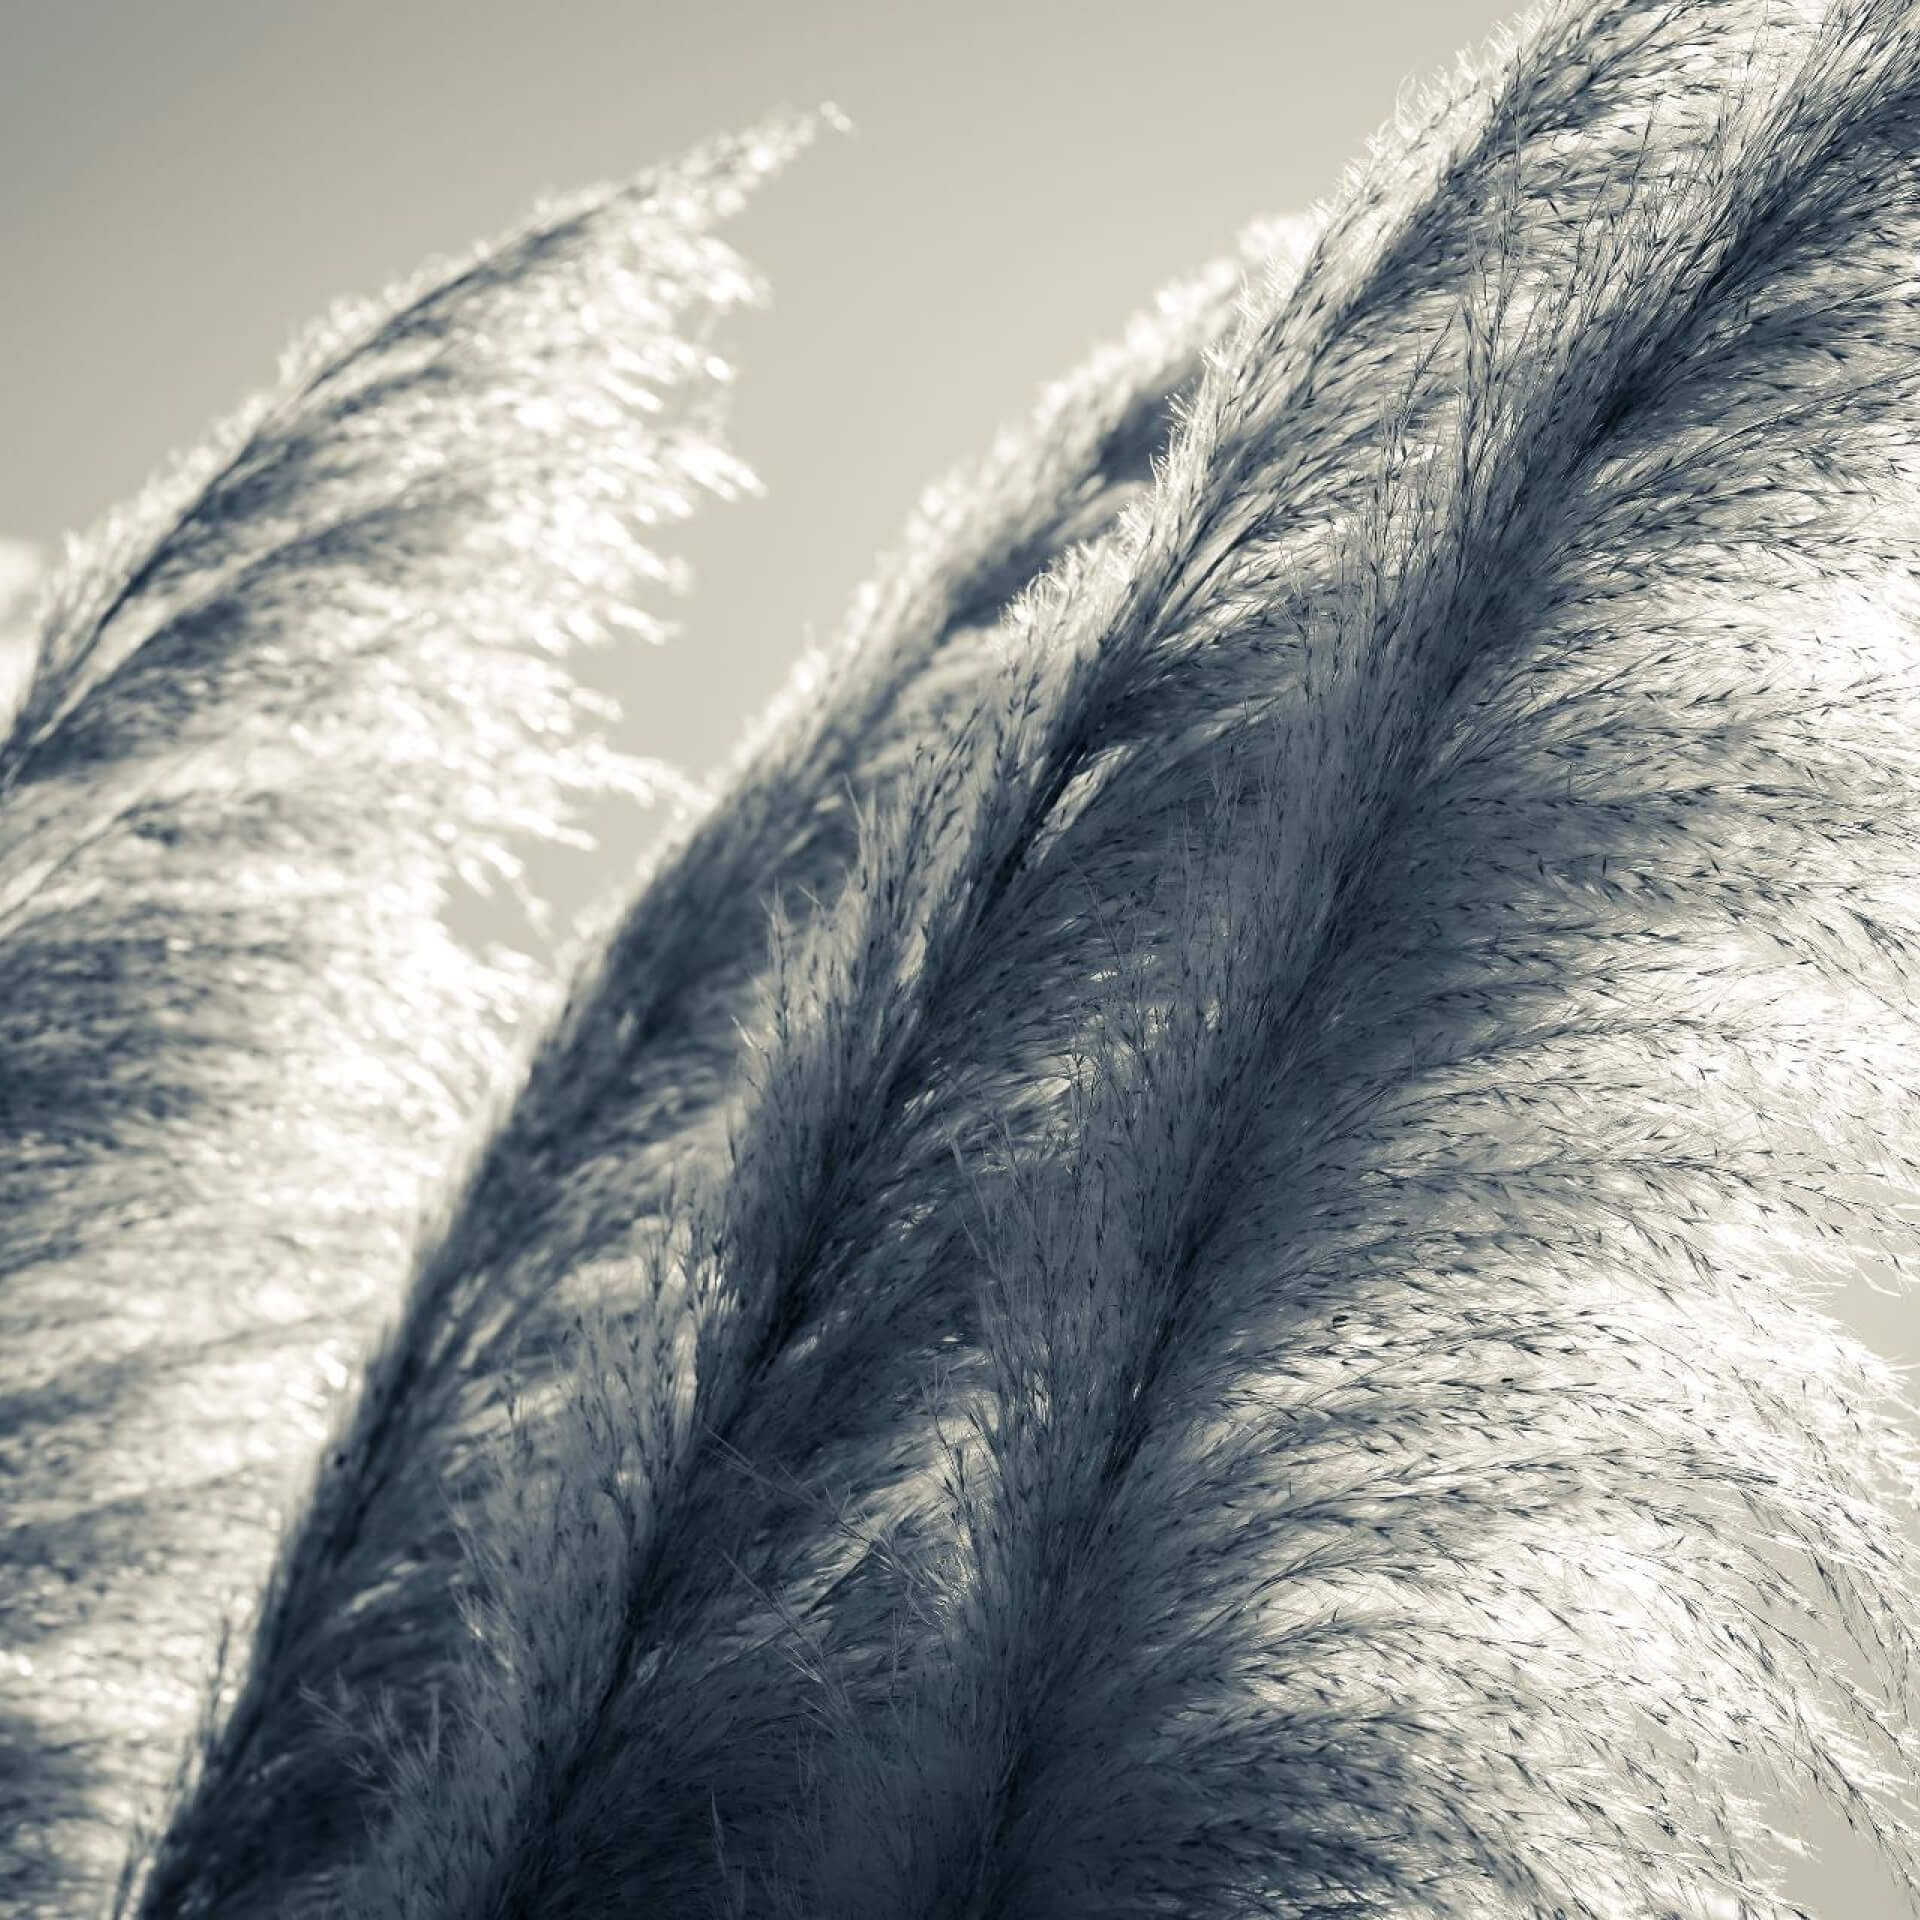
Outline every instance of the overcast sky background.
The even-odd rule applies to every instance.
[[[718,342],[737,368],[729,440],[766,483],[766,498],[706,507],[674,540],[696,569],[679,636],[665,649],[637,647],[610,674],[630,712],[622,743],[707,774],[810,637],[827,636],[925,484],[974,453],[1166,283],[1225,251],[1250,217],[1294,211],[1329,193],[1408,83],[1433,76],[1512,11],[1489,0],[1178,0],[975,0],[966,5],[884,0],[557,0],[0,0],[0,531],[53,550],[271,375],[294,329],[341,294],[361,294],[518,220],[540,192],[624,175],[780,106],[837,101],[856,132],[819,142],[722,231],[772,283],[771,306],[727,323]],[[1832,1820],[1787,1818],[1830,1852],[1793,1886],[1824,1920],[1895,1920],[1908,1909],[1854,1867],[1861,1854]],[[1861,1325],[1884,1349],[1920,1358],[1911,1307],[1862,1297]],[[609,848],[598,877],[616,887],[637,849]]]

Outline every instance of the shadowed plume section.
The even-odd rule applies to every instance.
[[[1897,1266],[1910,1238],[1919,1078],[1914,528],[1914,283],[1920,24],[1906,5],[1588,4],[1540,11],[1390,127],[1344,185],[1300,274],[1268,273],[1182,392],[1153,478],[1044,562],[983,637],[979,670],[900,745],[898,777],[854,797],[852,842],[831,894],[773,885],[732,1076],[579,1088],[539,1062],[499,1135],[498,1200],[425,1256],[476,1274],[475,1246],[577,1284],[587,1335],[511,1406],[502,1473],[468,1508],[474,1637],[449,1670],[431,1738],[371,1740],[393,1794],[386,1824],[327,1910],[428,1920],[640,1912],[817,1916],[1787,1914],[1749,1773],[1825,1797],[1915,1892],[1915,1449],[1897,1379],[1829,1314],[1834,1287]],[[613,943],[568,1017],[646,1047],[647,959]],[[692,853],[661,866],[630,927],[700,896]],[[876,726],[865,683],[825,682],[819,733]],[[659,1193],[623,1248],[618,1182]],[[749,776],[686,843],[720,847]],[[589,1173],[588,1141],[639,1149]]]
[[[1792,1915],[1756,1785],[1825,1800],[1867,1836],[1892,1882],[1920,1899],[1920,1454],[1898,1376],[1833,1317],[1838,1289],[1900,1274],[1912,1241],[1920,1116],[1920,594],[1916,596],[1920,15],[1893,0],[1555,0],[1401,113],[1312,222],[1260,229],[1061,386],[975,470],[934,491],[834,645],[808,661],[531,1036],[415,1242],[401,1309],[342,1408],[166,1831],[121,1887],[138,1913],[442,1920],[757,1915],[866,1920]],[[364,1075],[485,1028],[483,1001],[426,1007],[394,976],[395,1038]],[[312,1217],[314,1182],[252,1196],[235,1247]],[[273,1020],[297,1025],[310,983],[276,974]],[[491,583],[449,565],[446,604]]]
[[[754,484],[719,441],[722,365],[705,341],[713,318],[759,294],[753,277],[709,229],[812,134],[812,121],[786,117],[621,186],[554,204],[507,238],[367,303],[343,305],[290,350],[276,386],[66,553],[16,649],[33,667],[0,748],[0,1626],[0,1905],[15,1911],[99,1911],[194,1722],[222,1612],[247,1613],[271,1566],[291,1469],[314,1451],[368,1327],[399,1294],[418,1217],[533,996],[528,967],[463,953],[440,924],[450,882],[504,876],[536,910],[516,859],[534,841],[578,840],[581,803],[612,794],[689,811],[706,797],[674,770],[611,751],[600,736],[612,709],[567,663],[579,645],[665,632],[644,605],[682,582],[657,537],[701,498]],[[293,1688],[339,1660],[269,1589],[259,1657],[210,1709],[204,1765],[254,1764],[247,1820],[223,1803],[213,1841],[191,1794],[175,1820],[213,1873],[255,1871],[264,1845],[324,1858],[357,1832],[349,1796],[302,1808],[285,1754],[311,1726]],[[244,1718],[260,1675],[290,1681],[270,1730]]]
[[[556,1017],[534,1035],[497,1123],[475,1146],[423,1244],[403,1313],[382,1341],[323,1453],[313,1495],[279,1562],[245,1691],[198,1794],[178,1812],[144,1896],[143,1912],[325,1910],[339,1864],[333,1848],[276,1843],[294,1808],[309,1826],[343,1823],[437,1725],[439,1673],[472,1641],[460,1604],[471,1556],[447,1503],[450,1488],[471,1508],[498,1494],[502,1388],[551,1394],[582,1301],[623,1302],[635,1243],[670,1213],[673,1172],[695,1142],[723,1132],[738,1074],[741,1033],[767,962],[769,896],[790,893],[802,918],[841,890],[862,811],[906,777],[916,741],[972,700],[992,667],[993,616],[1033,573],[1142,493],[1175,396],[1198,382],[1202,349],[1229,328],[1250,265],[1283,272],[1305,252],[1306,221],[1256,222],[1242,237],[1239,254],[1168,290],[972,467],[927,490],[896,553],[858,598],[838,639],[797,664],[788,689],[736,755],[726,805],[682,822],[629,913],[597,939]],[[552,1461],[515,1461],[510,1500],[545,1498]]]

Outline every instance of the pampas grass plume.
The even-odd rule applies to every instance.
[[[1914,532],[1920,17],[1889,0],[1553,0],[1407,107],[1309,219],[1256,225],[919,506],[902,547],[746,739],[710,805],[690,804],[551,1004],[538,1003],[463,1144],[420,1123],[380,1226],[325,1240],[311,1180],[261,1174],[216,1246],[368,1247],[442,1162],[391,1324],[363,1362],[159,1830],[121,1877],[122,1912],[435,1920],[640,1913],[1006,1920],[1019,1916],[1790,1916],[1760,1787],[1824,1799],[1920,1904],[1920,1450],[1902,1377],[1833,1317],[1840,1286],[1906,1274],[1920,1133]],[[74,813],[125,833],[161,714],[246,708],[223,645],[270,633],[274,668],[298,680],[379,622],[286,619],[282,522],[337,484],[305,434],[233,495],[277,530],[250,572],[223,511],[172,560],[95,558],[54,591],[18,740],[51,796],[10,774],[1,873],[72,974],[141,909],[59,893]],[[218,1051],[158,1087],[145,1042],[121,1109],[95,1090],[31,1128],[30,1283],[138,1296],[86,1229],[131,1194],[163,1277],[231,1190],[139,1170],[201,1140]],[[320,1075],[290,968],[220,1017],[298,1091],[234,1110],[314,1163],[307,1116],[354,1168],[398,1078],[468,1094],[481,1076],[411,1050],[489,1030],[478,973],[417,985],[331,935],[383,1027],[344,1086]],[[31,1064],[82,1006],[164,1027],[151,1000],[58,987],[26,918],[0,951],[39,980],[6,1042]],[[574,350],[564,279],[511,252],[475,284],[529,291],[524,351]],[[100,654],[115,609],[157,594],[170,621],[139,707],[84,716],[155,643]],[[520,825],[548,824],[562,779],[474,694]],[[396,769],[389,840],[351,840],[345,795],[332,834],[430,898]],[[670,178],[762,172],[804,136],[788,121]],[[552,412],[519,401],[487,464],[552,449]],[[522,511],[583,512],[578,474],[541,469],[514,492]],[[643,498],[658,450],[612,470],[587,519]],[[351,472],[399,482],[399,446],[344,431]],[[561,253],[591,275],[613,202],[595,202]],[[463,608],[464,549],[421,590]],[[444,819],[439,753],[404,769]],[[470,335],[457,299],[432,332],[456,358]],[[216,618],[170,590],[214,568]],[[595,609],[626,585],[571,569]]]
[[[279,382],[70,551],[41,590],[24,647],[32,666],[0,750],[0,1386],[10,1491],[2,1555],[15,1660],[2,1669],[10,1900],[66,1911],[117,1871],[131,1818],[163,1782],[202,1696],[211,1719],[195,1792],[225,1792],[241,1768],[260,1824],[244,1834],[224,1814],[195,1871],[242,1885],[266,1842],[320,1859],[348,1833],[348,1800],[312,1793],[303,1689],[389,1655],[301,1585],[317,1550],[325,1599],[382,1579],[429,1517],[418,1507],[369,1551],[326,1481],[257,1613],[241,1674],[205,1679],[221,1604],[242,1622],[269,1567],[290,1466],[309,1457],[370,1322],[396,1293],[419,1214],[539,987],[524,959],[467,954],[439,918],[452,884],[511,885],[537,910],[518,863],[529,840],[581,840],[573,815],[589,796],[699,807],[706,796],[672,768],[612,752],[598,736],[609,707],[567,665],[581,644],[665,633],[645,602],[680,581],[657,536],[703,496],[733,496],[753,481],[717,438],[721,364],[706,341],[710,317],[757,296],[757,283],[708,228],[810,135],[811,122],[784,118],[622,187],[558,202],[499,243],[327,317],[288,353]],[[371,1500],[365,1447],[351,1501]]]

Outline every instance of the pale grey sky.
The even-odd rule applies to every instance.
[[[675,540],[696,569],[680,635],[664,650],[637,646],[610,676],[630,711],[622,743],[706,774],[811,634],[826,634],[927,481],[974,452],[1166,282],[1225,250],[1248,218],[1300,209],[1329,192],[1408,82],[1433,76],[1514,10],[1493,0],[968,0],[546,0],[0,0],[0,531],[54,548],[270,375],[293,330],[341,294],[362,293],[518,220],[540,192],[623,175],[782,105],[837,101],[857,131],[818,144],[724,231],[773,285],[770,309],[729,323],[720,343],[737,368],[730,440],[767,485],[765,499],[706,508]],[[1830,1853],[1797,1873],[1793,1891],[1829,1920],[1891,1920],[1906,1910],[1850,1866],[1861,1855],[1835,1821],[1787,1817]],[[1915,1352],[1911,1306],[1861,1297],[1863,1330],[1888,1350]]]

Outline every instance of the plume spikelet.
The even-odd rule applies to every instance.
[[[356,1915],[707,1910],[951,1914],[1781,1910],[1737,1772],[1743,1752],[1834,1797],[1913,1884],[1913,1548],[1888,1511],[1914,1469],[1894,1379],[1820,1310],[1837,1251],[1873,1217],[1840,1179],[1904,1194],[1907,678],[1897,650],[1910,482],[1884,426],[1913,370],[1898,348],[1914,26],[1900,9],[1847,7],[1802,20],[1703,7],[1549,10],[1388,135],[1348,184],[1297,285],[1272,277],[1191,395],[1150,490],[1016,597],[979,695],[921,730],[904,780],[870,802],[832,910],[796,922],[777,899],[753,1039],[722,1139],[682,1134],[678,1180],[592,1316],[557,1437],[528,1415],[485,1525],[460,1725],[398,1769],[391,1823],[345,1889]],[[1823,1683],[1793,1634],[1811,1605],[1764,1548],[1798,1563],[1878,1684]]]
[[[691,1137],[718,1132],[769,938],[764,899],[779,888],[816,903],[838,892],[854,845],[857,809],[899,783],[912,742],[989,671],[990,612],[1021,578],[1144,485],[1147,450],[1165,430],[1170,398],[1197,380],[1201,347],[1231,322],[1243,267],[1222,261],[1163,293],[1124,337],[1047,395],[1030,426],[1004,432],[984,462],[927,490],[898,558],[860,598],[839,640],[796,666],[789,688],[739,754],[727,808],[687,819],[629,912],[584,959],[568,999],[530,1050],[517,1097],[463,1174],[439,1232],[426,1240],[404,1315],[383,1343],[326,1453],[311,1508],[276,1572],[278,1603],[291,1617],[328,1623],[343,1648],[326,1674],[326,1728],[364,1778],[384,1782],[407,1762],[405,1713],[432,1710],[417,1674],[467,1641],[456,1599],[466,1559],[444,1513],[448,1485],[469,1502],[496,1479],[497,1411],[477,1389],[492,1383],[539,1392],[581,1301],[615,1291],[638,1233],[670,1210],[673,1170]],[[1241,261],[1282,264],[1304,253],[1305,222],[1255,222],[1241,239]],[[153,1912],[209,1881],[207,1843],[174,1843],[178,1887],[148,1894]],[[539,1502],[552,1480],[532,1448],[507,1475],[510,1499]],[[319,1805],[324,1780],[301,1775],[301,1805]],[[842,690],[830,706],[812,695],[826,683]],[[340,1750],[315,1743],[338,1775]],[[323,1684],[317,1662],[301,1683]]]
[[[554,205],[510,237],[367,304],[344,304],[291,350],[277,384],[69,553],[38,601],[27,686],[0,749],[0,1428],[7,1478],[0,1822],[11,1836],[0,1899],[67,1913],[106,1897],[133,1813],[164,1781],[202,1692],[220,1608],[244,1616],[269,1565],[288,1473],[309,1455],[371,1320],[394,1302],[418,1217],[537,983],[525,961],[465,954],[439,922],[451,882],[505,876],[537,910],[515,862],[529,840],[581,839],[573,815],[588,796],[705,801],[675,770],[611,751],[598,734],[610,707],[566,663],[581,643],[660,629],[644,603],[678,580],[654,530],[752,481],[717,439],[720,365],[704,339],[711,317],[757,294],[756,282],[708,228],[805,137],[810,123],[782,120],[625,186]],[[297,1687],[342,1659],[338,1622],[287,1616],[269,1602],[261,1642],[281,1719],[225,1732],[264,1743],[278,1769],[254,1830],[312,1854],[338,1842],[347,1801],[326,1799],[312,1827],[285,1817],[306,1757]]]
[[[640,1913],[942,1920],[1794,1915],[1761,1787],[1837,1808],[1920,1911],[1920,1448],[1901,1376],[1834,1316],[1843,1287],[1905,1281],[1920,1140],[1920,594],[1916,596],[1920,13],[1893,0],[1551,0],[1402,112],[1310,220],[1258,224],[918,508],[903,547],[746,739],[710,808],[688,810],[460,1138],[413,1123],[412,1193],[443,1163],[395,1317],[343,1403],[161,1834],[120,1885],[129,1912],[457,1920]],[[186,1237],[344,1258],[393,1232],[323,1213],[368,1150],[359,1092],[316,1077],[297,980],[270,974],[263,1059],[312,1078],[279,1125],[331,1127],[341,1172],[216,1217],[197,1113],[148,1101],[81,1168],[178,1272]],[[390,1008],[362,1075],[473,1088],[420,1041],[474,1047],[514,996],[473,970],[432,1002],[399,971],[354,1004]],[[16,738],[88,737],[49,639]],[[232,596],[309,673],[336,639],[297,644],[265,567]],[[121,760],[72,750],[72,805],[104,806]],[[499,791],[546,820],[558,805],[508,741]],[[108,1272],[90,1243],[37,1252],[26,1273]],[[393,809],[445,818],[431,759]],[[110,604],[111,565],[42,603]],[[59,938],[125,938],[124,898]],[[405,830],[367,855],[419,888]],[[166,1145],[186,1171],[107,1178]],[[800,132],[721,150],[750,168]],[[42,1000],[19,1045],[62,1039]]]

